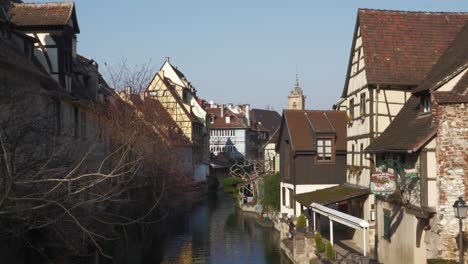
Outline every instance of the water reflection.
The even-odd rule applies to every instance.
[[[233,205],[233,200],[222,193],[218,193],[218,195],[210,198],[203,204],[193,210],[185,220],[181,227],[182,232],[168,240],[164,249],[162,263],[274,263],[288,263],[280,251],[279,246],[279,234],[272,229],[262,228],[255,223],[255,215],[244,213],[236,209]]]
[[[104,251],[113,257],[111,259],[100,257],[96,250],[92,251],[86,256],[71,256],[60,250],[60,245],[56,245],[57,250],[40,253],[24,245],[23,241],[12,239],[7,240],[0,238],[0,263],[31,264],[81,264],[85,263],[94,264],[120,264],[189,263],[260,263],[290,263],[279,249],[279,233],[271,228],[263,228],[256,224],[254,215],[242,212],[235,208],[234,201],[221,191],[207,199],[188,213],[178,217],[173,217],[164,222],[147,225],[139,225],[127,226],[117,231],[121,234],[120,239],[104,246]]]

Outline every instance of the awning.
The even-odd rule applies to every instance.
[[[295,200],[301,204],[305,206],[310,206],[314,203],[325,205],[327,205],[359,197],[368,195],[370,192],[368,188],[361,188],[356,186],[352,186],[347,184],[340,185],[315,191],[306,193],[298,194],[294,196]]]

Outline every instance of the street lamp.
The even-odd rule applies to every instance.
[[[459,263],[462,264],[464,263],[463,241],[463,219],[467,217],[466,216],[468,211],[468,206],[464,200],[460,196],[459,199],[455,202],[453,206],[455,214],[455,217],[459,219]]]

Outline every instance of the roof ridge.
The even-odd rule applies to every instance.
[[[75,2],[73,1],[67,1],[63,2],[59,1],[54,1],[56,2],[28,2],[18,3],[14,3],[15,7],[17,5],[51,5],[62,5],[67,6],[71,5],[74,6],[75,4]]]
[[[358,8],[358,12],[365,11],[373,11],[384,12],[407,13],[412,13],[431,14],[468,14],[468,12],[464,12],[456,11],[458,12],[442,11],[426,11],[410,10],[406,10],[386,9],[382,9],[362,8]]]

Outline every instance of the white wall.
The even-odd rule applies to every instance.
[[[337,186],[337,184],[323,184],[301,185],[296,185],[295,188],[294,188],[294,185],[287,183],[282,182],[280,183],[281,191],[280,190],[281,198],[281,213],[287,213],[289,217],[293,215],[298,216],[302,213],[301,208],[301,204],[297,202],[296,201],[294,205],[296,208],[296,212],[294,215],[294,208],[289,206],[290,205],[289,194],[289,190],[290,188],[293,192],[293,196],[294,194],[294,189],[295,189],[295,195],[299,194],[316,191],[319,190],[332,187]],[[287,188],[286,189],[286,202],[284,206],[283,204],[283,187]]]
[[[247,148],[246,144],[247,140],[246,135],[246,129],[211,129],[210,132],[211,133],[210,138],[210,150],[217,146],[221,147],[225,146],[228,142],[236,148],[237,152],[235,153],[231,153],[232,157],[245,157],[246,153],[246,148]],[[227,132],[234,130],[234,136],[228,136]],[[218,134],[222,131],[225,131],[224,136]],[[212,151],[215,155],[219,152]],[[242,156],[235,156],[240,154]]]

